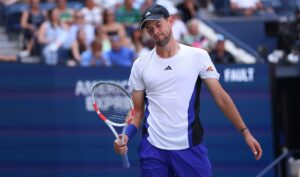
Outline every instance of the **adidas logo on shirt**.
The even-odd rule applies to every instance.
[[[164,70],[164,71],[168,70],[172,70],[173,69],[169,66],[167,66]]]

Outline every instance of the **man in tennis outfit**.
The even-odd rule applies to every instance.
[[[212,176],[211,167],[206,148],[202,141],[203,135],[203,129],[199,118],[200,96],[200,91],[202,82],[206,85],[215,100],[217,104],[227,117],[240,132],[257,160],[261,158],[262,152],[260,145],[247,128],[238,111],[229,95],[224,91],[218,80],[219,75],[207,52],[204,50],[187,46],[176,42],[172,34],[172,26],[174,19],[163,6],[155,4],[146,11],[142,18],[141,28],[146,30],[155,43],[155,48],[147,54],[137,59],[133,64],[129,80],[129,84],[133,89],[132,97],[135,113],[132,123],[127,127],[124,144],[117,140],[114,143],[115,152],[122,154],[127,152],[127,143],[140,127],[145,117],[143,128],[143,137],[139,149],[141,172],[142,177],[171,177],[175,176],[184,177],[208,177]]]

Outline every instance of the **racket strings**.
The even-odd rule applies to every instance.
[[[132,106],[129,98],[125,91],[118,87],[113,85],[107,84],[101,84],[94,88],[93,93],[94,100],[96,103],[101,113],[106,116],[107,119],[113,122],[118,123],[123,123],[125,122],[127,117],[130,113],[131,107]]]

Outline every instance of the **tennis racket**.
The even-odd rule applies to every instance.
[[[95,85],[92,90],[92,94],[93,106],[98,115],[100,119],[104,121],[111,130],[116,138],[119,139],[118,133],[114,127],[122,127],[122,137],[121,141],[124,142],[124,136],[127,126],[131,121],[132,116],[133,118],[133,104],[130,96],[125,89],[118,85],[114,83],[108,82],[100,82]],[[124,168],[130,168],[130,163],[129,163],[127,154],[122,155],[122,162]]]

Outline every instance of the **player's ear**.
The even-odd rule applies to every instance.
[[[167,19],[171,26],[173,26],[173,25],[175,21],[175,17],[172,15],[171,15],[167,18],[169,19]]]

